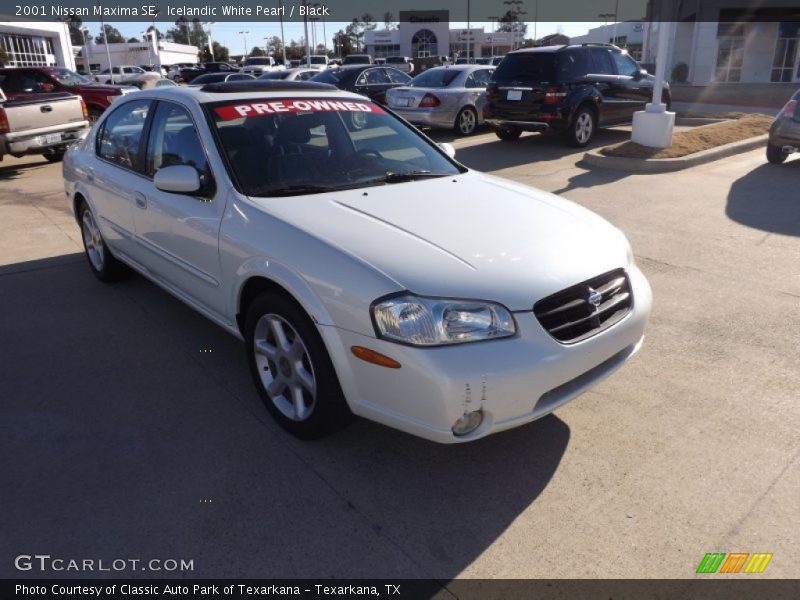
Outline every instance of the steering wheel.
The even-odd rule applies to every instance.
[[[347,175],[348,180],[354,180],[369,174],[373,169],[369,168],[365,163],[370,163],[375,160],[383,160],[383,156],[376,150],[371,148],[362,148],[350,154],[347,161],[351,166],[347,170]],[[363,159],[369,159],[368,161]]]

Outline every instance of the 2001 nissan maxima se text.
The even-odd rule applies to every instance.
[[[453,147],[437,145],[385,109],[360,96],[315,83],[257,81],[144,91],[122,97],[97,123],[89,136],[69,150],[63,164],[66,190],[82,232],[89,264],[100,281],[112,280],[130,266],[244,341],[254,382],[269,411],[284,428],[301,438],[317,438],[344,424],[356,414],[437,442],[467,441],[532,421],[570,400],[623,364],[641,346],[652,295],[623,234],[598,216],[557,196],[468,169],[453,160]]]

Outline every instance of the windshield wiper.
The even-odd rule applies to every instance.
[[[309,194],[322,193],[334,191],[341,188],[333,186],[307,185],[294,185],[281,188],[271,189],[264,190],[266,196],[274,197],[279,196],[288,196]],[[254,194],[258,196],[263,194]]]
[[[448,173],[443,173],[433,172],[429,170],[413,170],[409,171],[396,173],[388,170],[384,175],[361,183],[369,184],[372,183],[388,183],[388,184],[405,182],[425,178],[432,178],[445,177],[449,175]]]

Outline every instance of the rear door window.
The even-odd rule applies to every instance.
[[[592,74],[611,75],[617,74],[610,55],[610,51],[604,48],[591,48],[592,64]]]
[[[558,69],[560,81],[576,81],[582,79],[586,74],[594,72],[588,51],[570,51],[564,52],[560,55]]]

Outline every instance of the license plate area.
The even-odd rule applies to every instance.
[[[55,133],[53,134],[48,134],[36,137],[36,143],[39,145],[50,145],[58,143],[62,141],[62,133]]]
[[[396,105],[399,107],[406,107],[410,106],[411,100],[411,98],[407,97],[400,97],[396,99]]]
[[[522,91],[520,90],[508,90],[507,93],[507,100],[512,101],[520,101],[522,98]]]

